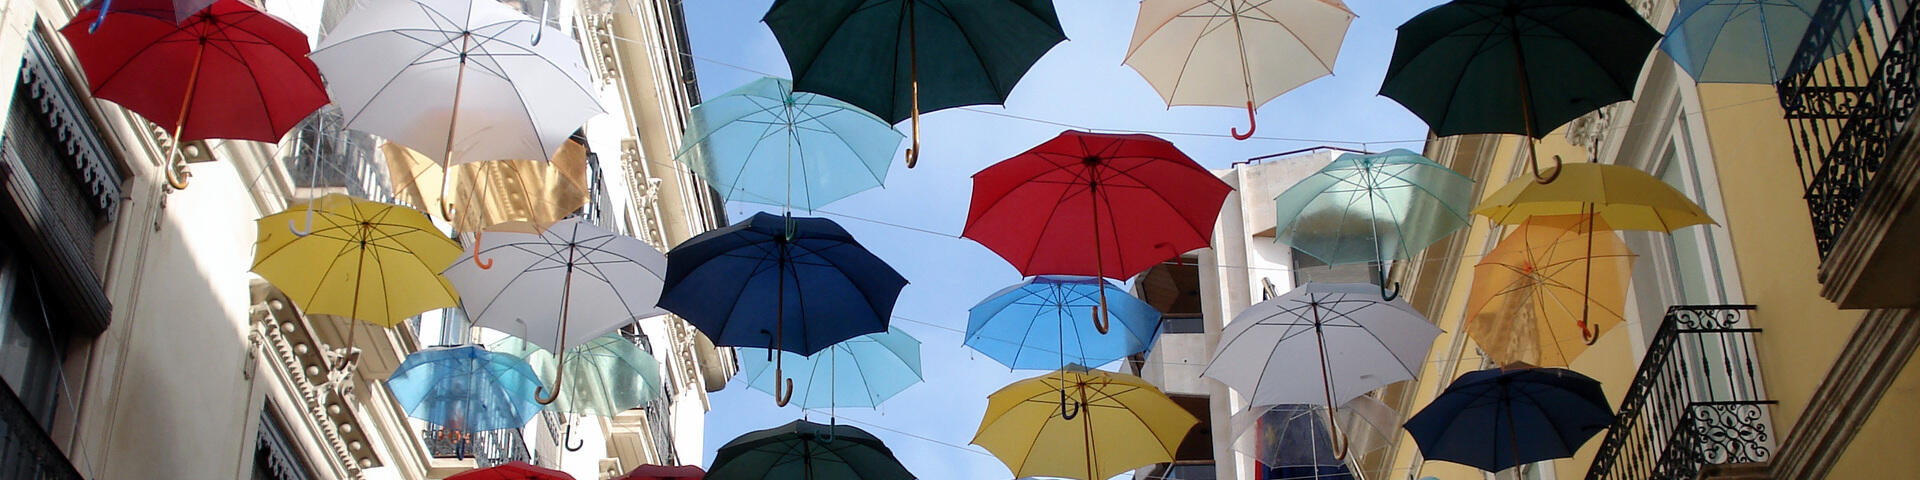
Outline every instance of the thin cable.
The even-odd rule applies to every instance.
[[[857,419],[829,414],[827,415],[834,420],[847,422],[894,433],[967,452],[992,458],[997,458],[990,453],[966,446],[952,443],[909,432]],[[820,409],[809,409],[803,408],[803,412],[814,413],[821,413]]]

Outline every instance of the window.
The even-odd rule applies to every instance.
[[[64,346],[64,336],[48,328],[55,323],[47,316],[32,272],[10,254],[14,248],[0,249],[0,375],[44,429],[50,430],[56,409],[60,386],[60,353]]]

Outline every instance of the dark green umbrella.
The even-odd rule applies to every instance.
[[[1397,101],[1427,122],[1437,136],[1483,133],[1508,133],[1540,138],[1567,122],[1612,103],[1631,98],[1642,66],[1661,35],[1623,0],[1455,0],[1423,12],[1399,27],[1396,47],[1380,93]],[[1537,161],[1533,166],[1536,179],[1549,183],[1552,178],[1541,178]]]
[[[910,480],[914,478],[879,439],[860,429],[844,425],[829,426],[800,420],[782,426],[748,433],[736,438],[719,448],[707,473],[705,480]]]
[[[1066,38],[1050,0],[777,0],[763,19],[775,35],[787,57],[796,91],[815,93],[846,101],[894,123],[913,118],[913,145],[907,152],[907,167],[913,167],[919,154],[918,114],[959,106],[1002,103],[1024,74],[1044,53]],[[923,105],[920,84],[927,86]]]

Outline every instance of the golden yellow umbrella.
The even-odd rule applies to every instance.
[[[258,237],[252,270],[281,290],[307,314],[328,314],[360,320],[387,328],[424,311],[454,306],[458,300],[451,284],[438,273],[460,257],[461,248],[435,227],[427,217],[408,207],[359,199],[339,194],[331,194],[257,220]]]
[[[469,163],[454,166],[444,178],[440,166],[427,156],[392,142],[382,143],[381,150],[388,163],[396,199],[428,211],[438,218],[451,222],[456,231],[476,232],[504,223],[518,221],[527,222],[534,229],[520,233],[540,234],[547,227],[583,207],[587,200],[586,147],[570,139],[562,145],[550,160],[505,160]],[[435,209],[444,201],[442,179],[451,179],[451,184],[444,186],[445,195],[452,197],[455,218],[449,218]]]
[[[1533,216],[1518,226],[1475,266],[1475,275],[1468,301],[1468,334],[1497,365],[1519,362],[1544,366],[1568,366],[1602,331],[1621,323],[1634,255],[1604,221],[1586,215]]]
[[[1101,480],[1141,466],[1169,462],[1183,439],[1198,420],[1148,382],[1136,376],[1074,367],[1014,383],[990,395],[988,407],[978,432],[971,443],[983,446],[1010,467],[1015,477],[1054,477]]]
[[[1627,166],[1590,163],[1573,163],[1549,169],[1544,177],[1559,179],[1543,185],[1531,179],[1517,180],[1502,187],[1484,199],[1473,213],[1484,215],[1501,224],[1518,224],[1535,215],[1560,215],[1593,214],[1616,230],[1645,230],[1665,232],[1692,225],[1715,223],[1702,209],[1683,194],[1652,175]]]

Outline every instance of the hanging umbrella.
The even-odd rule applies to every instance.
[[[1776,84],[1787,72],[1787,66],[1798,49],[1815,12],[1822,2],[1818,0],[1681,0],[1677,7],[1659,47],[1700,83]]]
[[[142,15],[176,23],[186,23],[191,16],[208,8],[216,0],[97,0],[86,5],[82,10],[106,11],[112,14],[126,13]],[[89,25],[89,32],[96,31],[104,22],[107,16],[96,16]]]
[[[1257,406],[1233,415],[1229,421],[1235,450],[1282,474],[1267,477],[1271,480],[1284,480],[1296,478],[1324,478],[1316,475],[1296,475],[1295,471],[1311,473],[1331,467],[1345,468],[1349,457],[1357,458],[1390,446],[1397,439],[1399,414],[1372,397],[1363,395],[1345,403],[1330,418],[1328,409],[1320,405],[1298,404]],[[1355,428],[1345,430],[1351,441],[1346,452],[1335,452],[1336,444],[1327,426],[1335,423]]]
[[[726,199],[811,210],[853,194],[882,185],[902,135],[887,122],[851,104],[818,94],[794,92],[790,80],[765,77],[693,107],[678,158],[686,163]]]
[[[1203,105],[1237,107],[1245,103],[1250,127],[1244,134],[1232,129],[1233,138],[1244,140],[1254,135],[1254,109],[1276,97],[1315,79],[1331,74],[1348,27],[1355,15],[1339,0],[1280,2],[1248,0],[1163,0],[1142,2],[1125,62],[1147,80],[1169,105]]]
[[[797,420],[784,426],[751,432],[735,438],[717,449],[705,480],[911,480],[915,478],[880,440],[864,430],[846,425],[827,426],[802,420]]]
[[[1474,267],[1474,278],[1467,305],[1467,333],[1495,364],[1524,363],[1545,366],[1566,366],[1605,330],[1622,322],[1634,255],[1605,222],[1584,215],[1535,216],[1520,224]]]
[[[1411,151],[1396,149],[1378,154],[1344,154],[1319,171],[1297,183],[1275,198],[1277,219],[1276,240],[1330,265],[1369,262],[1381,262],[1380,276],[1383,296],[1389,300],[1397,296],[1397,286],[1391,291],[1385,289],[1390,261],[1409,259],[1433,243],[1471,222],[1467,210],[1473,195],[1473,180]]]
[[[970,309],[965,344],[1010,368],[1053,370],[1072,364],[1099,366],[1147,351],[1161,330],[1161,313],[1123,290],[1097,277],[1067,276],[1038,276],[997,292]],[[1100,290],[1106,290],[1113,299],[1109,306],[1117,334],[1101,334],[1083,326],[1091,322],[1099,303]]]
[[[1599,382],[1575,372],[1556,368],[1525,368],[1513,370],[1492,369],[1469,372],[1456,380],[1428,405],[1408,419],[1404,426],[1426,459],[1453,462],[1491,472],[1545,460],[1571,457],[1583,443],[1612,423],[1614,417]]]
[[[444,165],[505,159],[547,159],[591,116],[602,113],[578,44],[564,34],[493,0],[393,0],[357,3],[321,40],[311,57],[328,79],[327,86],[345,116],[348,127],[371,133],[418,150]]]
[[[427,347],[409,355],[386,381],[387,387],[408,415],[456,432],[467,433],[516,428],[526,425],[541,409],[533,398],[540,383],[535,373],[523,360],[508,354],[488,351],[477,345]]]
[[[673,466],[667,466],[648,464],[642,464],[616,480],[700,480],[705,476],[706,472],[698,466],[689,465]]]
[[[1024,275],[1066,274],[1124,279],[1188,251],[1209,246],[1220,207],[1231,188],[1165,140],[1142,134],[1102,134],[1068,131],[1051,140],[975,174],[971,205],[963,236],[979,242],[1013,264]],[[1096,328],[1104,333],[1108,329],[1105,315],[1096,315]]]
[[[1543,137],[1563,124],[1602,107],[1631,98],[1643,64],[1660,36],[1628,3],[1618,0],[1455,0],[1423,12],[1399,27],[1396,45],[1380,93],[1394,99],[1427,122],[1437,136],[1482,133],[1526,135],[1535,178],[1542,183],[1554,181],[1552,176],[1544,176],[1532,151],[1533,139]]]
[[[1416,377],[1439,330],[1403,300],[1383,300],[1374,285],[1311,283],[1247,308],[1228,323],[1204,376],[1218,380],[1249,398],[1250,405],[1321,403],[1331,409],[1377,388]],[[1335,454],[1345,454],[1344,441],[1336,443]],[[1332,427],[1336,439],[1343,438],[1336,427]]]
[[[439,269],[459,256],[460,248],[417,211],[401,206],[370,201],[339,194],[331,194],[257,220],[258,237],[251,269],[286,294],[306,314],[336,315],[389,328],[424,311],[455,306],[459,297],[447,280],[439,275]],[[358,328],[349,328],[349,346]]]
[[[586,206],[590,188],[587,178],[587,149],[582,138],[574,138],[563,143],[557,153],[546,161],[527,159],[468,163],[453,167],[445,180],[452,182],[444,188],[439,166],[431,158],[396,143],[384,142],[379,149],[387,163],[395,197],[451,224],[455,231],[477,233],[513,222],[525,223],[525,228],[513,230],[535,235]],[[456,215],[447,219],[434,207],[444,203],[452,205]]]
[[[803,356],[790,352],[779,352],[783,362],[797,363],[796,373],[793,377],[794,395],[800,408],[874,407],[911,386],[923,381],[919,340],[898,329],[890,329],[885,332],[863,335],[840,342],[809,356]],[[781,390],[773,362],[765,360],[760,349],[746,348],[738,350],[739,374],[751,388],[779,396]]]
[[[558,222],[539,235],[506,232],[496,233],[493,241],[477,253],[488,260],[475,260],[473,252],[456,260],[442,272],[462,294],[464,310],[474,324],[516,335],[548,351],[566,351],[568,346],[582,344],[633,322],[637,318],[664,314],[652,305],[660,298],[661,274],[667,269],[664,256],[643,241],[615,233],[576,218]],[[539,403],[552,404],[561,393],[559,387],[569,369],[562,367],[555,376],[555,389],[548,393],[543,386]]]
[[[62,30],[87,76],[90,91],[95,97],[115,102],[162,126],[171,127],[173,144],[167,158],[166,177],[176,190],[188,186],[172,164],[182,142],[218,138],[274,142],[311,113],[330,101],[316,66],[308,58],[308,39],[298,29],[241,1],[222,0],[186,16],[177,24],[173,14],[141,15],[147,5],[172,5],[154,0],[120,0],[120,5],[98,5],[109,9],[105,16],[97,8],[82,9]],[[105,29],[91,30],[104,16],[124,17]]]
[[[661,395],[663,383],[660,363],[650,354],[636,347],[633,342],[617,334],[607,334],[568,348],[564,364],[552,352],[521,338],[511,336],[489,343],[488,350],[509,354],[527,361],[543,382],[554,381],[561,367],[576,381],[566,384],[560,400],[542,407],[547,410],[566,413],[611,417],[646,403]]]
[[[1136,376],[1071,366],[1063,370],[1016,382],[989,395],[986,413],[972,442],[985,448],[1008,466],[1016,478],[1037,476],[1100,480],[1146,465],[1172,462],[1174,453],[1198,420],[1151,384]]]
[[[908,282],[890,266],[858,244],[850,234],[829,219],[788,217],[759,213],[748,219],[730,226],[705,232],[677,246],[668,255],[668,275],[659,306],[681,316],[720,346],[760,347],[809,355],[854,336],[886,331],[897,296]],[[783,394],[776,394],[777,403],[784,406],[792,394],[790,379]],[[779,357],[775,358],[775,377],[784,377]]]
[[[574,477],[562,471],[532,465],[522,461],[513,461],[491,467],[470,470],[449,476],[444,480],[574,480]]]
[[[1019,80],[1044,53],[1066,38],[1050,0],[777,0],[763,18],[780,44],[792,71],[795,89],[841,99],[894,123],[912,119],[912,147],[906,151],[906,166],[913,168],[919,155],[919,114],[953,107],[1003,103]],[[920,85],[926,83],[924,109]]]

